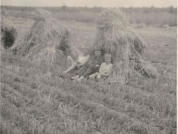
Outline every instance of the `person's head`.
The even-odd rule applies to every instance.
[[[89,49],[86,48],[82,48],[82,52],[84,56],[90,55],[89,54]]]
[[[107,63],[111,63],[112,59],[111,54],[106,53],[104,56],[105,62]]]
[[[101,50],[97,49],[98,50],[94,50],[96,51],[94,52],[96,57],[102,56],[101,55]]]

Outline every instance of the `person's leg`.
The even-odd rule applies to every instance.
[[[101,75],[99,73],[96,77],[96,78],[98,82],[101,78]]]
[[[68,56],[67,59],[67,68],[71,67],[75,62],[73,58],[70,56]]]
[[[62,73],[67,73],[74,69],[76,66],[76,64],[74,60],[71,56],[68,56],[67,59],[67,70],[66,70]]]
[[[73,63],[67,70],[62,73],[67,73],[73,70],[74,68],[75,70],[76,64],[77,63]]]
[[[89,78],[91,79],[95,79],[98,74],[98,72],[95,73],[90,75]]]
[[[94,66],[90,66],[89,68],[85,73],[84,77],[86,77],[99,71],[99,68]]]
[[[80,76],[78,80],[79,81],[80,81],[85,78],[91,74],[92,74],[93,70],[92,72],[93,68],[90,66],[88,66],[88,67],[84,73],[82,73],[84,74]]]
[[[80,81],[85,78],[83,77],[85,76],[82,76],[80,77],[76,80]]]
[[[88,65],[85,65],[79,69],[76,73],[76,75],[80,76],[79,77],[83,75],[86,71],[88,69]]]
[[[86,65],[82,67],[74,74],[76,75],[70,78],[72,79],[78,79],[84,74],[88,67],[88,65]]]
[[[76,76],[72,76],[71,79],[74,80],[79,79],[79,75],[74,75]]]
[[[97,81],[104,81],[109,77],[104,75],[98,74],[97,79],[96,77]]]
[[[94,68],[92,67],[88,67],[84,74],[83,73],[83,77],[85,77],[85,78],[90,75],[94,73],[93,69],[94,71]]]
[[[85,78],[94,73],[98,72],[99,68],[94,66],[88,66],[88,67],[84,73],[79,79],[80,82],[83,78]]]

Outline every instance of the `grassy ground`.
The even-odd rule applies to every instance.
[[[15,56],[10,52],[6,51],[1,54],[1,95],[0,99],[1,104],[0,129],[0,133],[7,134],[92,134],[169,134],[176,134],[176,29],[164,29],[149,27],[137,28],[135,29],[145,40],[148,44],[148,52],[145,53],[145,59],[150,60],[158,70],[160,75],[158,80],[142,78],[137,78],[133,79],[126,85],[101,83],[97,83],[90,81],[76,82],[68,80],[63,80],[58,77],[57,72],[50,73],[23,59],[23,57]],[[90,23],[68,22],[64,21],[60,23],[67,25],[71,29],[72,33],[71,43],[79,48],[87,42],[87,45],[92,44],[96,33],[95,25]],[[11,19],[17,27],[20,36],[24,34],[29,29],[33,22],[32,20],[17,19],[13,18]]]

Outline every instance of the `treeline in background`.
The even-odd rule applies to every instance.
[[[176,8],[172,6],[164,8],[158,8],[153,6],[151,7],[143,7],[139,8],[135,7],[131,7],[127,8],[121,7],[122,10],[127,13],[127,14],[130,18],[130,22],[133,24],[137,24],[162,27],[162,26],[167,25],[172,27],[177,26],[177,8]],[[106,8],[98,7],[68,7],[64,5],[65,6],[57,7],[43,7],[44,9],[49,11],[56,18],[61,20],[72,21],[76,21],[88,23],[94,22],[96,19],[98,14]],[[1,6],[1,8],[3,8],[7,10],[9,15],[13,17],[20,18],[30,18],[30,16],[34,11],[36,7],[26,7],[8,6]]]

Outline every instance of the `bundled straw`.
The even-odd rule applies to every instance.
[[[64,64],[64,58],[66,57],[66,53],[67,49],[72,53],[72,48],[69,44],[69,40],[71,32],[70,31],[67,27],[61,25],[57,20],[53,19],[49,13],[49,12],[42,10],[37,10],[35,14],[32,17],[35,21],[33,25],[30,30],[26,33],[26,35],[21,38],[17,41],[15,46],[13,49],[15,52],[24,56],[28,59],[35,63],[40,64],[43,62],[49,65],[53,65],[55,63],[59,63],[62,67]]]
[[[142,54],[146,48],[146,44],[142,38],[131,29],[128,19],[124,13],[121,10],[117,9],[107,9],[106,11],[102,12],[97,21],[97,33],[95,43],[93,47],[94,48],[98,48],[98,47],[105,52],[110,53],[112,54],[114,67],[113,73],[109,79],[111,81],[116,81],[125,82],[127,79],[129,75],[136,74],[141,74],[148,77],[156,77],[157,73],[156,69],[142,59]]]
[[[7,13],[4,8],[1,12],[1,16],[2,14],[1,19],[1,45],[6,49],[11,47],[11,45],[12,47],[17,37],[17,31],[15,27],[12,23],[7,17]]]

